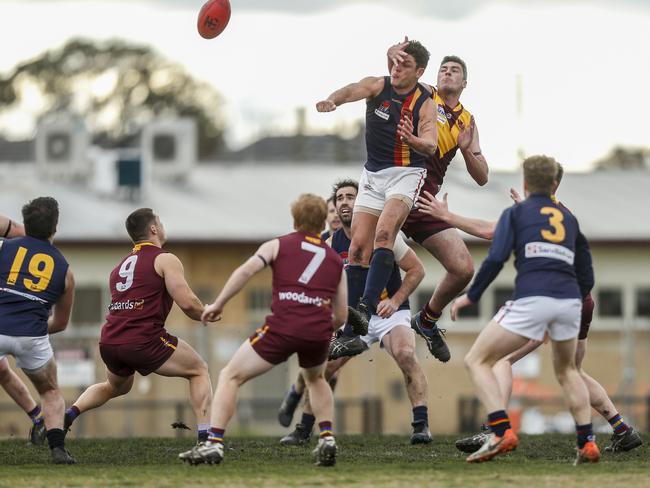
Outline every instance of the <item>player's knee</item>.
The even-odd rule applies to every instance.
[[[376,248],[383,247],[392,247],[392,243],[394,242],[395,236],[387,229],[378,229],[376,233],[374,242]]]
[[[469,283],[473,277],[475,271],[473,263],[471,259],[472,258],[460,260],[448,268],[448,272],[456,278],[460,286],[461,282],[463,287]]]
[[[464,364],[465,368],[469,370],[476,366],[477,364],[477,359],[474,354],[473,355],[471,351],[465,355],[464,360]]]
[[[410,345],[404,345],[399,348],[395,353],[395,359],[397,363],[402,370],[410,370],[414,368],[417,363],[415,352],[415,348]]]

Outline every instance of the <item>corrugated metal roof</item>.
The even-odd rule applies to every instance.
[[[83,183],[51,180],[38,177],[34,164],[0,165],[0,212],[19,219],[21,205],[36,196],[49,195],[59,199],[61,210],[58,241],[124,241],[127,237],[124,227],[124,219],[133,209],[143,206],[153,207],[166,226],[170,240],[217,241],[261,241],[291,230],[290,204],[300,193],[309,192],[329,196],[334,180],[348,177],[359,178],[362,165],[339,165],[328,163],[305,165],[257,162],[248,164],[240,163],[225,167],[221,165],[198,165],[184,182],[153,182],[148,197],[135,203],[101,194]],[[610,171],[565,175],[558,196],[577,215],[584,233],[592,241],[650,241],[650,218],[646,215],[650,209],[650,171]],[[465,170],[463,163],[455,161],[447,176],[441,192],[449,192],[450,210],[472,217],[496,220],[503,209],[511,204],[508,193],[510,187],[521,188],[522,175],[515,173],[492,172],[488,184],[483,187],[476,186]]]

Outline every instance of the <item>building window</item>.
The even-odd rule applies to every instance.
[[[496,314],[504,304],[508,301],[512,299],[514,292],[514,288],[510,287],[496,287],[494,290],[494,313]]]
[[[249,313],[260,314],[260,313],[267,314],[270,310],[272,299],[272,290],[269,288],[252,288],[248,291],[247,298],[247,309]]]
[[[622,317],[622,311],[623,307],[622,302],[622,291],[619,289],[615,289],[600,289],[598,292],[598,299],[597,304],[599,316],[604,317]]]
[[[636,316],[641,317],[646,317],[650,318],[650,288],[642,288],[636,290]]]
[[[75,298],[71,316],[71,321],[74,325],[81,326],[96,326],[101,324],[104,320],[106,311],[103,307],[103,295],[104,291],[101,286],[82,286],[75,286]]]

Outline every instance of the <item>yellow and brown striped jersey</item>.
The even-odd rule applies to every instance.
[[[438,192],[438,186],[442,184],[447,168],[454,157],[458,149],[458,137],[460,130],[458,122],[459,120],[466,126],[470,126],[471,115],[460,102],[453,109],[447,106],[435,87],[431,86],[432,96],[437,105],[437,115],[438,145],[435,155],[427,160],[426,168],[427,170],[427,181],[423,189],[429,191],[434,194]]]

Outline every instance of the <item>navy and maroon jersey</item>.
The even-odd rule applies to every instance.
[[[111,293],[111,302],[106,320],[101,332],[100,344],[144,343],[158,337],[165,338],[164,324],[173,304],[173,300],[166,288],[164,278],[157,273],[154,267],[155,258],[166,251],[150,243],[136,244],[133,250],[110,274],[109,284]]]
[[[366,114],[366,131],[367,161],[364,168],[371,172],[375,172],[397,166],[425,167],[426,157],[416,152],[401,140],[397,132],[397,128],[402,116],[409,117],[413,121],[414,133],[417,137],[420,107],[432,95],[425,86],[419,83],[408,93],[404,95],[395,94],[389,77],[384,77],[384,87],[380,94],[367,101]]]
[[[331,246],[339,255],[343,260],[346,271],[347,270],[348,264],[348,254],[351,241],[347,236],[342,228],[339,228],[332,236]],[[380,296],[380,301],[392,296],[398,291],[402,284],[400,269],[397,262],[395,262],[390,276],[385,289],[382,292]],[[410,309],[410,304],[408,298],[397,308],[400,310]],[[401,239],[399,235],[397,239]]]
[[[68,263],[58,249],[48,241],[27,236],[8,240],[0,241],[0,334],[19,337],[42,337],[48,334],[47,323],[51,307],[58,301],[65,291],[65,279],[68,268]]]
[[[336,294],[343,268],[342,260],[333,249],[318,237],[302,232],[295,232],[278,238],[279,248],[277,257],[271,264],[273,275],[273,287],[272,314],[266,317],[266,324],[276,332],[312,341],[324,340],[330,338],[333,330],[332,313],[332,300]]]
[[[541,194],[532,194],[524,201],[505,210],[498,221],[488,256],[481,266],[468,293],[468,298],[473,302],[477,302],[484,291],[497,275],[514,249],[517,274],[513,299],[534,296],[544,296],[563,299],[570,298],[582,298],[581,288],[591,288],[587,285],[579,286],[578,276],[586,277],[591,275],[593,287],[593,271],[587,242],[580,232],[577,220],[566,208],[547,195]]]

